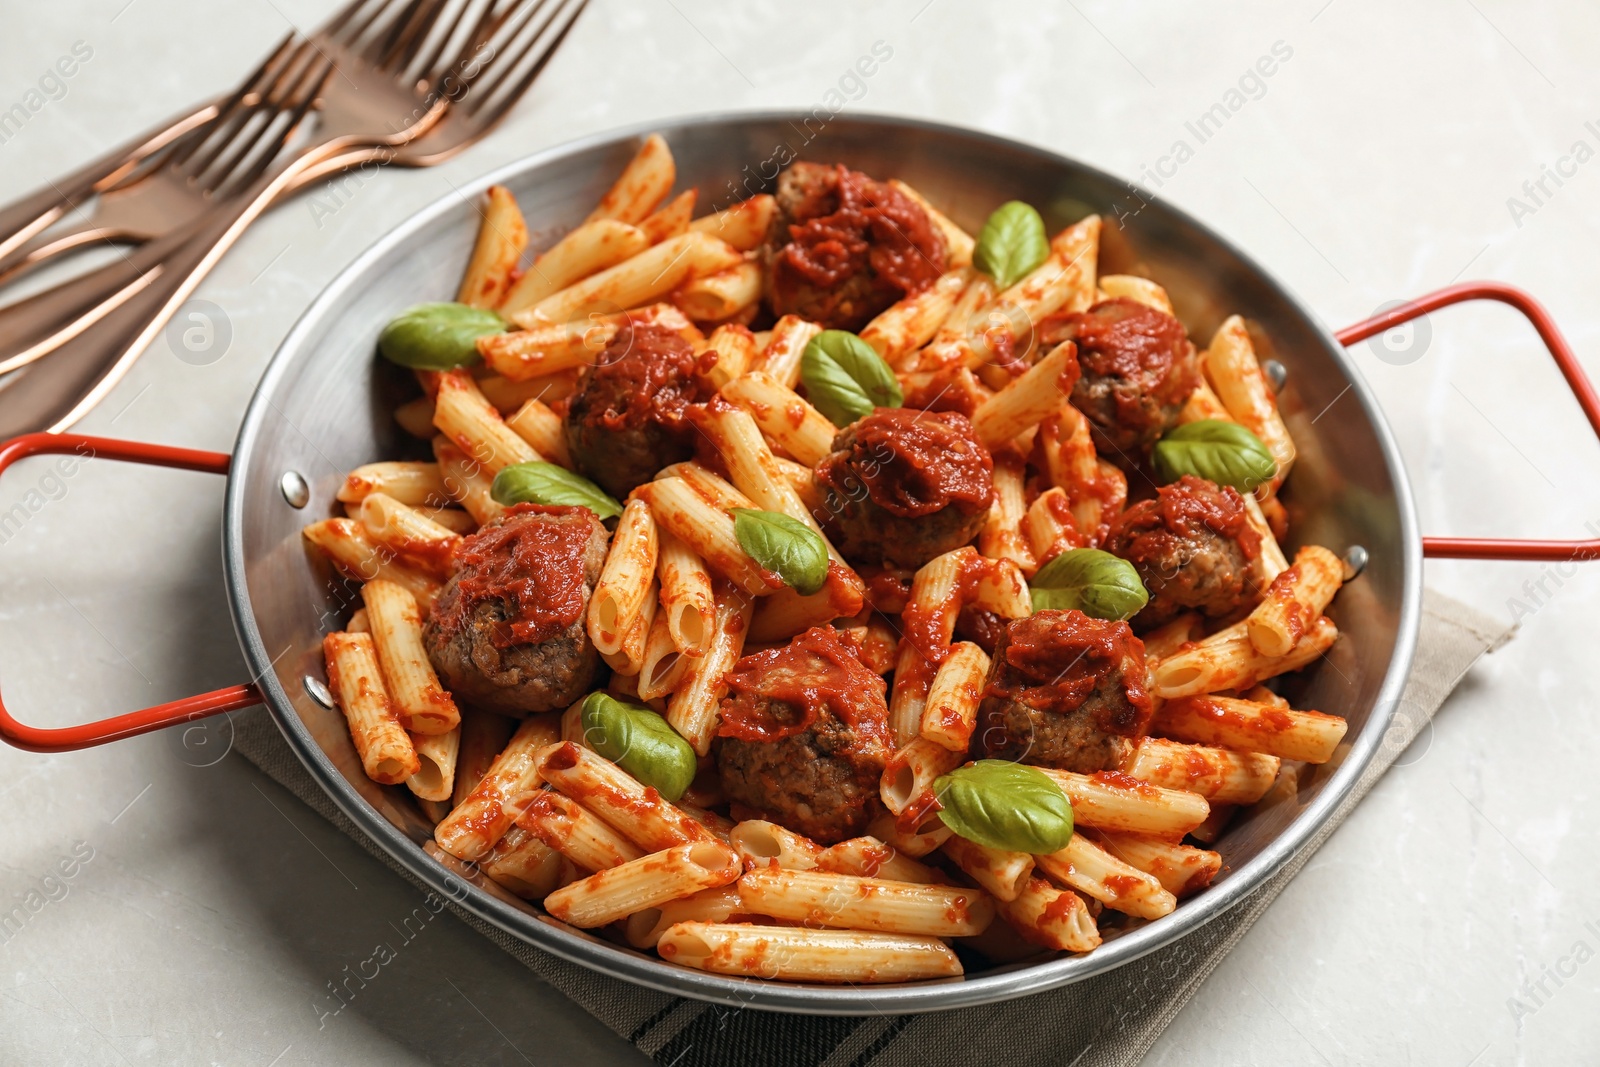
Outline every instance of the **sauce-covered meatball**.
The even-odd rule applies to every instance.
[[[1044,610],[1024,619],[1011,620],[999,637],[973,737],[974,758],[999,758],[1085,773],[1116,769],[1123,757],[1127,741],[1145,735],[1153,708],[1145,686],[1144,646],[1125,622],[1098,620],[1077,611]]]
[[[966,417],[957,413],[880,408],[840,431],[833,444],[834,451],[822,460],[814,473],[825,498],[817,516],[842,554],[853,562],[915,568],[941,554],[971,542],[983,525],[993,500],[993,460]]]
[[[890,751],[884,680],[865,666],[831,627],[815,627],[798,635],[788,645],[741,658],[727,677],[728,695],[722,704],[717,759],[723,791],[732,802],[823,844],[862,834],[877,809],[879,781]]]
[[[1133,563],[1152,599],[1135,619],[1142,626],[1157,625],[1191,609],[1212,617],[1230,615],[1257,602],[1260,592],[1252,561],[1258,557],[1261,538],[1249,521],[1244,501],[1236,490],[1187,474],[1177,482],[1158,488],[1156,497],[1134,503],[1112,522],[1104,544],[1106,550]]]
[[[596,516],[586,508],[520,504],[465,539],[454,556],[457,569],[438,597],[423,634],[429,657],[445,686],[454,694],[483,709],[515,715],[565,708],[591,688],[600,670],[600,660],[584,629],[588,598],[604,564],[608,534]]]
[[[1084,312],[1050,317],[1040,327],[1041,342],[1052,345],[1070,339],[1076,343],[1081,376],[1071,391],[1071,402],[1087,417],[1099,452],[1126,468],[1136,466],[1174,421],[1199,382],[1197,356],[1181,322],[1162,311],[1123,297],[1100,302]]]
[[[593,365],[585,370],[569,406],[565,432],[572,459],[579,471],[619,498],[653,477],[661,467],[693,457],[695,433],[686,418],[689,406],[707,400],[711,389],[694,376],[695,354],[690,344],[678,332],[655,323],[625,323]]]
[[[892,186],[845,167],[796,162],[778,178],[776,194],[779,210],[768,245],[768,297],[774,315],[794,314],[828,327],[856,331],[899,298],[925,290],[947,267],[947,252],[943,237],[921,206]]]

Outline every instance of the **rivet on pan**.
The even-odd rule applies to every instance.
[[[1349,581],[1363,572],[1369,562],[1369,553],[1362,545],[1353,545],[1348,548],[1343,558],[1345,566],[1345,580]]]
[[[1267,359],[1262,364],[1262,368],[1274,392],[1281,392],[1287,379],[1287,369],[1282,363],[1275,359]]]
[[[306,691],[311,698],[326,709],[332,710],[336,707],[332,696],[327,687],[323,682],[307,674],[303,679],[303,685]]]
[[[290,470],[284,473],[280,480],[280,489],[286,501],[293,507],[297,509],[304,508],[310,501],[310,489],[304,477],[298,471]]]

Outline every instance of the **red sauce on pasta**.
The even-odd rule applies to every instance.
[[[742,657],[723,680],[729,695],[722,703],[719,736],[754,742],[772,742],[805,732],[825,713],[831,713],[864,740],[890,746],[883,679],[862,664],[856,654],[831,627],[811,627],[785,645]],[[780,717],[772,713],[772,701],[800,711],[798,715]]]
[[[1040,710],[1064,714],[1078,709],[1107,679],[1119,675],[1126,702],[1116,702],[1116,712],[1102,725],[1107,731],[1129,736],[1142,736],[1151,715],[1152,703],[1145,688],[1144,647],[1126,622],[1093,619],[1076,610],[1064,611],[1047,610],[1009,624],[1004,659],[1007,670],[994,672],[984,696],[1019,702]]]
[[[819,197],[789,228],[790,240],[779,253],[774,268],[774,286],[784,285],[786,271],[814,286],[832,289],[867,270],[905,294],[916,294],[929,286],[945,270],[946,254],[943,237],[920,206],[892,186],[838,164],[834,195]]]
[[[1261,537],[1250,522],[1242,496],[1231,487],[1220,486],[1192,475],[1185,475],[1176,482],[1160,487],[1155,498],[1141,501],[1124,512],[1112,525],[1107,541],[1116,541],[1118,555],[1136,564],[1152,563],[1185,555],[1185,546],[1204,530],[1235,541],[1246,560],[1254,559],[1260,552]]]
[[[893,515],[909,518],[923,518],[955,503],[970,509],[988,509],[993,498],[993,458],[976,436],[967,418],[955,412],[927,412],[906,408],[880,408],[851,425],[836,441],[838,449],[819,465],[816,478],[846,497],[864,487],[870,500]]]
[[[588,407],[584,416],[589,425],[611,431],[634,429],[653,422],[674,431],[687,432],[686,415],[690,406],[707,400],[710,390],[695,376],[696,360],[692,347],[677,331],[653,323],[626,321],[586,375],[584,391],[590,396],[604,397],[605,403]]]

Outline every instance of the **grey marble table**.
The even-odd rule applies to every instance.
[[[1590,54],[1600,21],[1593,4],[1458,0],[1404,6],[1361,0],[1197,4],[920,0],[722,6],[699,0],[598,0],[512,120],[476,150],[437,170],[379,175],[301,196],[252,230],[198,294],[224,311],[232,337],[224,353],[200,365],[159,341],[82,429],[225,451],[260,370],[307,301],[364,246],[419,207],[506,160],[602,128],[712,109],[818,105],[926,116],[1047,145],[1145,183],[1239,241],[1336,328],[1392,301],[1466,277],[1496,277],[1529,287],[1547,302],[1593,370],[1600,329],[1591,256],[1600,228],[1600,76]],[[639,1056],[453,919],[438,919],[406,942],[397,931],[417,894],[241,760],[197,755],[163,734],[57,757],[0,750],[0,913],[23,912],[0,930],[0,1061],[8,1064],[633,1063]],[[1600,861],[1592,825],[1600,749],[1592,666],[1600,566],[1430,563],[1428,582],[1483,609],[1523,617],[1521,638],[1478,669],[1445,711],[1181,1014],[1150,1056],[1151,1065],[1576,1063],[1600,1047]],[[22,503],[27,518],[0,531],[0,673],[8,706],[38,724],[66,724],[242,679],[219,576],[219,483],[198,475],[124,469],[99,460],[64,473],[35,461],[0,485],[0,513]],[[1529,331],[1509,310],[1451,310],[1420,334],[1355,351],[1394,423],[1431,532],[1573,536],[1600,520],[1600,451]],[[67,0],[46,4],[4,0],[0,56],[0,198],[19,193],[238,77],[289,25],[313,26],[330,6],[315,0]],[[329,989],[382,942],[401,945],[396,957],[338,1014]],[[870,80],[851,80],[850,68],[879,41],[893,53]]]

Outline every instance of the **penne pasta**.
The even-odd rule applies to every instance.
[[[451,799],[452,807],[458,805],[475,789],[498,755],[507,745],[517,725],[505,716],[469,707],[461,711],[461,738],[459,746],[455,778]]]
[[[644,852],[602,820],[568,797],[548,789],[536,789],[519,804],[516,823],[585,871],[594,872],[614,867],[641,857]]]
[[[652,246],[666,239],[683,234],[689,229],[697,196],[696,190],[690,189],[672,198],[638,223],[638,227]]]
[[[776,199],[770,194],[762,193],[736,203],[725,209],[695,220],[690,225],[692,229],[703,231],[724,241],[736,249],[746,252],[755,250],[766,240],[777,211]]]
[[[1041,566],[1062,553],[1085,545],[1087,539],[1079,530],[1067,493],[1059,487],[1051,487],[1038,495],[1025,513],[1021,525],[1021,532],[1035,561]]]
[[[1155,877],[1117,858],[1081,834],[1075,834],[1067,846],[1058,852],[1037,857],[1036,862],[1040,870],[1052,880],[1099,901],[1109,908],[1143,919],[1155,919],[1170,913],[1176,906],[1176,898]]]
[[[899,829],[894,814],[884,813],[875,817],[869,825],[870,834],[895,850],[897,854],[915,858],[925,856],[936,850],[952,836],[952,832],[943,823],[919,833],[904,832]]]
[[[787,980],[848,984],[886,983],[959,976],[963,968],[952,950],[938,938],[903,936],[848,930],[826,930],[725,923],[681,922],[665,930],[656,946],[663,960],[714,973]]]
[[[1123,761],[1122,772],[1154,786],[1190,792],[1204,796],[1213,807],[1219,804],[1254,804],[1270,789],[1278,774],[1280,759],[1271,755],[1186,744],[1156,737],[1144,737],[1135,742],[1128,758]]]
[[[880,797],[890,813],[898,816],[932,788],[936,779],[966,762],[967,754],[964,749],[958,752],[923,737],[916,737],[891,755],[886,762],[880,781]]]
[[[625,935],[629,944],[639,949],[654,949],[668,929],[682,922],[722,923],[746,914],[735,884],[702,890],[691,895],[638,911],[628,916],[625,925]]]
[[[361,503],[370,493],[381,492],[402,503],[413,506],[444,505],[449,499],[440,467],[437,463],[405,461],[386,461],[363,465],[349,472],[335,497],[342,503]]]
[[[659,852],[677,845],[714,840],[712,834],[701,824],[646,787],[616,765],[584,747],[568,742],[546,746],[534,756],[541,776],[555,788],[601,818],[645,852]]]
[[[1266,588],[1289,566],[1276,537],[1266,519],[1262,505],[1253,494],[1243,494],[1247,519],[1261,538],[1260,550],[1254,564],[1259,574],[1261,587]],[[1281,508],[1281,504],[1274,498],[1267,503]]]
[[[1243,319],[1235,315],[1225,320],[1214,335],[1204,361],[1205,372],[1218,397],[1233,419],[1252,431],[1272,453],[1278,469],[1263,495],[1271,496],[1287,475],[1295,459],[1295,447],[1280,416],[1275,398],[1258,361]]]
[[[516,381],[496,374],[476,378],[479,389],[497,410],[508,416],[530,400],[538,400],[548,405],[567,399],[576,391],[576,370],[570,370]],[[419,436],[432,437],[432,430]],[[480,354],[484,346],[479,344]],[[431,427],[431,413],[428,421]],[[497,337],[506,335],[488,335]]]
[[[525,330],[483,335],[475,344],[483,360],[501,380],[518,385],[530,382],[544,381],[594,364],[628,319],[621,313],[610,314],[593,312],[568,321],[551,324],[538,323]]]
[[[505,420],[506,426],[528,443],[542,459],[570,469],[572,464],[566,439],[565,420],[539,399],[530,399]]]
[[[747,870],[769,867],[790,870],[810,870],[816,868],[823,848],[807,837],[767,820],[752,819],[738,822],[729,833],[728,842],[739,854]]]
[[[501,304],[510,287],[512,274],[528,242],[528,232],[522,214],[510,190],[495,184],[487,190],[477,241],[457,295],[457,301],[475,308],[496,308]]]
[[[698,658],[704,654],[713,634],[715,609],[710,572],[702,559],[669,529],[658,529],[658,552],[657,575],[659,582],[661,607],[674,644],[685,656]]]
[[[899,852],[892,846],[872,836],[863,836],[846,840],[821,850],[816,857],[816,869],[869,878],[878,878],[901,882],[930,883],[945,881],[940,872]]]
[[[675,536],[708,565],[749,595],[760,595],[783,587],[781,579],[758,565],[740,546],[734,532],[734,520],[725,510],[710,501],[682,477],[659,478],[635,489],[635,496],[648,504],[657,522]]]
[[[324,653],[330,692],[343,712],[364,771],[373,781],[389,785],[399,784],[418,772],[420,764],[411,740],[396,719],[391,699],[385,688],[371,636],[367,634],[331,633],[324,638]]]
[[[1277,756],[1281,759],[1320,763],[1330,760],[1347,730],[1345,719],[1315,711],[1298,711],[1242,699],[1213,696],[1194,696],[1166,701],[1156,716],[1152,729],[1176,739]]]
[[[703,655],[691,662],[682,685],[669,699],[666,719],[703,757],[707,754],[719,721],[719,703],[727,691],[722,679],[741,657],[751,617],[751,600],[725,585],[716,591],[714,625],[710,641]]]
[[[994,500],[978,541],[980,553],[986,557],[1012,560],[1025,575],[1032,575],[1037,569],[1037,561],[1023,529],[1023,523],[1028,507],[1025,497],[1025,472],[1022,457],[1008,450],[995,456],[993,476]]]
[[[778,383],[791,390],[799,383],[802,357],[810,342],[821,330],[821,326],[792,315],[784,315],[774,324],[770,341],[764,350],[758,367]]]
[[[1170,315],[1174,314],[1173,306],[1164,288],[1150,279],[1132,275],[1102,275],[1098,280],[1099,287],[1108,298],[1127,298]]]
[[[633,257],[575,283],[547,297],[512,319],[524,328],[541,323],[564,323],[580,321],[592,312],[614,313],[659,301],[688,280],[713,274],[742,263],[742,254],[714,237],[693,230],[659,243]]]
[[[646,638],[638,678],[638,694],[641,700],[652,701],[669,697],[680,685],[690,663],[689,657],[681,652],[671,634],[666,611],[662,609],[657,611]]]
[[[1280,657],[1263,657],[1250,642],[1245,621],[1228,627],[1182,649],[1156,663],[1151,671],[1150,688],[1152,695],[1166,699],[1230,690],[1246,689],[1267,678],[1303,667],[1320,657],[1337,640],[1338,632],[1331,620],[1323,615],[1287,655]]]
[[[443,733],[423,734],[411,732],[410,737],[419,762],[419,769],[405,780],[410,791],[422,800],[440,802],[447,801],[452,795],[456,765],[458,757],[460,735],[459,726]]]
[[[460,713],[452,697],[440,684],[424,645],[421,612],[414,597],[404,586],[378,579],[364,583],[362,591],[376,652],[400,725],[412,734],[435,735],[453,732],[460,722]],[[429,796],[424,799],[442,800],[446,797]],[[452,753],[451,766],[453,774],[454,757]]]
[[[1311,545],[1299,549],[1293,565],[1275,575],[1264,597],[1246,620],[1246,628],[1251,643],[1263,656],[1277,657],[1287,655],[1304,635],[1307,627],[1320,618],[1343,582],[1343,562],[1325,547]]]
[[[615,266],[647,249],[651,243],[644,231],[620,220],[607,218],[587,222],[568,233],[552,247],[538,256],[523,275],[511,286],[499,308],[502,317],[512,319],[552,295],[602,270]]]
[[[757,350],[753,336],[745,326],[726,324],[717,327],[697,351],[697,372],[711,387],[719,389],[746,373],[757,359]]]
[[[414,597],[420,609],[426,613],[439,589],[438,582],[396,558],[393,552],[374,543],[361,524],[346,518],[332,518],[309,524],[301,530],[305,540],[319,550],[346,577],[359,583],[380,579],[402,586]]]
[[[648,504],[635,497],[626,504],[613,535],[601,574],[593,589],[588,604],[586,630],[596,649],[604,655],[619,653],[627,636],[640,621],[647,598],[651,596],[658,557],[657,527]]]
[[[505,466],[541,460],[541,456],[521,437],[507,426],[496,409],[487,400],[470,377],[464,374],[454,373],[440,376],[438,393],[435,399],[435,426],[464,454],[480,465],[490,478]]]
[[[859,333],[860,338],[868,343],[892,366],[898,367],[907,356],[931,341],[970,282],[974,272],[968,267],[958,267],[944,273],[930,286],[915,295],[905,297],[875,317]]]
[[[488,855],[500,839],[512,826],[518,813],[514,802],[532,792],[540,784],[540,773],[536,758],[540,749],[554,742],[558,735],[557,715],[539,715],[525,719],[476,785],[435,828],[434,840],[441,849],[460,860],[477,861]]]
[[[658,134],[650,134],[645,139],[618,179],[608,190],[586,220],[615,219],[635,224],[645,219],[668,194],[676,180],[676,169],[672,154],[664,139]]]
[[[1181,837],[1203,821],[1209,812],[1209,805],[1205,798],[1195,793],[1155,786],[1121,772],[1109,771],[1085,774],[1046,768],[1039,768],[1060,785],[1072,803],[1075,822],[1087,827]]]
[[[1075,346],[1069,342],[1058,346],[1021,376],[1014,379],[975,411],[971,420],[973,429],[981,441],[992,450],[1000,448],[1062,407],[1079,375]]]
[[[691,279],[671,294],[669,300],[693,321],[710,322],[728,319],[755,305],[761,296],[764,279],[760,264],[748,259],[716,273]]]
[[[970,265],[976,240],[936,208],[916,190],[906,183],[897,179],[890,179],[889,184],[915,202],[926,212],[943,237],[946,247],[948,261],[951,267],[964,267]]]
[[[421,395],[394,408],[393,416],[397,424],[410,435],[426,440],[431,439],[435,432],[432,421],[434,412],[432,398]]]
[[[1030,942],[1047,948],[1072,952],[1087,952],[1099,946],[1101,939],[1094,919],[1084,901],[1070,890],[1059,889],[1041,877],[1029,877],[1013,900],[998,902],[997,908],[1001,917]]]
[[[932,680],[922,713],[920,737],[955,752],[964,754],[968,749],[976,722],[977,711],[986,686],[991,661],[980,647],[970,642],[955,643]]]
[[[442,436],[434,439],[433,448],[442,476],[443,485],[450,498],[459,503],[477,524],[482,525],[492,522],[505,514],[505,507],[493,500],[491,491],[493,478],[482,465],[473,460]]]
[[[479,868],[493,880],[524,899],[540,900],[561,883],[565,868],[570,868],[561,855],[525,830],[514,826],[504,836],[491,855],[479,863]]]
[[[545,910],[553,917],[580,928],[594,928],[622,919],[640,910],[658,907],[668,902],[713,887],[730,884],[740,876],[741,868],[737,854],[727,845],[711,839],[677,846],[598,872],[556,890],[544,899]]]
[[[772,867],[749,870],[738,879],[738,890],[747,911],[813,927],[820,926],[937,937],[971,936],[983,931],[994,916],[993,900],[981,890],[932,884],[904,883],[814,871],[801,871]]]
[[[790,388],[765,371],[755,370],[729,381],[721,389],[722,396],[752,416],[767,439],[807,467],[813,467],[829,454],[838,431],[829,420]]]
[[[462,539],[460,534],[442,525],[423,511],[401,503],[385,493],[377,492],[368,495],[359,505],[358,513],[361,524],[373,542],[442,581],[449,578],[451,557]]]
[[[941,846],[942,851],[976,882],[1001,902],[1014,901],[1027,885],[1035,865],[1034,857],[1030,853],[1010,851],[994,848],[970,841],[957,835],[950,838]]]
[[[1167,892],[1180,897],[1207,887],[1221,868],[1222,858],[1219,853],[1145,835],[1101,833],[1099,842],[1104,849],[1117,858],[1156,878]]]

